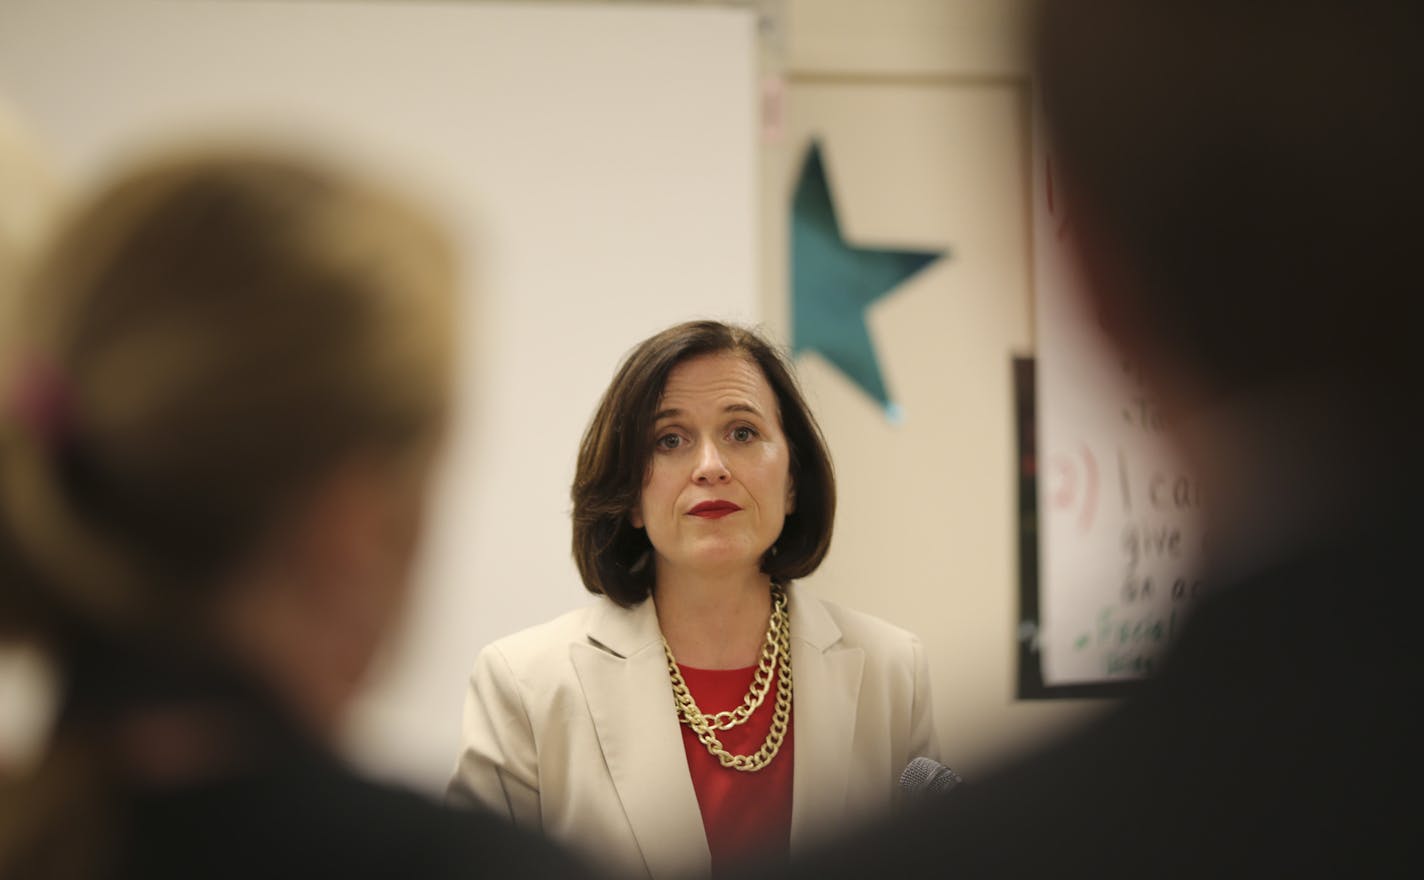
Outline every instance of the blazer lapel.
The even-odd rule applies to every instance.
[[[609,602],[600,603],[589,624],[589,643],[571,645],[571,657],[592,717],[606,765],[650,874],[656,877],[709,871],[711,862],[699,808],[689,774],[654,606],[651,598],[632,609],[623,609]]]
[[[804,596],[794,584],[789,590],[794,687],[793,712],[795,769],[793,779],[793,803],[791,841],[793,854],[814,843],[826,829],[838,827],[847,816],[847,796],[858,701],[865,657],[862,649],[840,646],[841,632],[822,604],[812,597]]]

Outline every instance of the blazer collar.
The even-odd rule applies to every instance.
[[[663,876],[704,873],[711,868],[700,812],[689,774],[652,598],[628,610],[606,600],[596,603],[587,628],[589,643],[574,645],[571,654],[594,723],[607,766],[650,875]],[[824,604],[793,585],[788,590],[792,633],[794,760],[791,845],[794,853],[816,843],[816,832],[845,822],[864,650],[844,645],[840,628]]]
[[[811,648],[823,652],[830,648],[842,638],[842,632],[823,603],[811,596],[802,595],[802,589],[793,583],[787,588],[788,606],[791,615],[792,631],[792,638],[804,642]]]
[[[824,604],[793,585],[789,590],[791,619],[792,663],[795,686],[793,709],[795,771],[793,777],[793,801],[791,843],[793,855],[814,846],[829,830],[842,826],[850,817],[848,797],[860,692],[865,657],[863,649],[844,644],[841,630]]]
[[[645,601],[631,608],[624,608],[605,598],[595,603],[587,628],[588,639],[621,658],[628,658],[653,645],[660,645],[662,638],[653,598],[649,596]]]
[[[711,867],[700,811],[689,773],[654,605],[651,598],[628,610],[605,600],[597,604],[587,627],[588,642],[572,645],[570,653],[613,784],[649,874],[658,877],[707,874]]]

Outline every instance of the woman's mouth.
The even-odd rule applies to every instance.
[[[740,506],[728,501],[713,500],[701,502],[690,509],[687,514],[708,519],[717,519],[741,510]]]

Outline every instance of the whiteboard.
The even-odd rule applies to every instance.
[[[273,128],[394,164],[447,215],[465,255],[468,282],[459,409],[414,607],[377,683],[352,720],[348,746],[369,769],[432,790],[442,788],[454,761],[466,673],[479,649],[493,639],[588,601],[571,560],[568,492],[580,433],[623,352],[656,330],[692,317],[758,320],[754,19],[748,10],[619,4],[606,6],[524,3],[159,0],[6,0],[0,3],[0,89],[52,145],[60,169],[75,182],[88,179],[119,154],[179,132]]]
[[[1045,140],[1041,119],[1036,118],[1033,142],[1033,242],[1036,344],[1036,445],[1039,618],[1034,634],[1044,684],[1048,687],[1131,680],[1151,674],[1202,588],[1198,574],[1204,537],[1201,486],[1171,443],[1172,428],[1137,367],[1117,353],[1083,302],[1080,277],[1068,247],[1074,212],[1055,183],[1053,156]]]

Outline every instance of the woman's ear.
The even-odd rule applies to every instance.
[[[786,500],[785,513],[788,515],[795,513],[796,509],[796,493],[794,481],[788,480],[787,496]]]
[[[640,506],[635,506],[628,514],[629,523],[636,529],[644,528],[645,524],[641,512]]]

